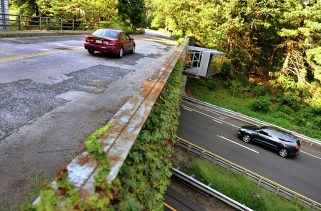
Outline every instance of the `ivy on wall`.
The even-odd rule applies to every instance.
[[[168,186],[171,174],[170,170],[172,166],[169,158],[173,151],[173,146],[175,141],[178,124],[179,110],[179,105],[183,88],[182,71],[183,73],[183,61],[179,60],[172,72],[161,94],[153,108],[142,129],[125,162],[120,172],[119,177],[122,185],[120,206],[121,210],[163,210],[163,196]]]

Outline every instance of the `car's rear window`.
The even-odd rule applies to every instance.
[[[117,39],[118,33],[118,32],[112,30],[100,29],[96,31],[92,34],[96,36],[106,37],[108,38]]]

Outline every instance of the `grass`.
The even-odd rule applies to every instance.
[[[206,184],[210,184],[214,189],[255,210],[284,211],[307,210],[312,210],[302,206],[274,193],[267,190],[259,186],[245,177],[244,175],[240,175],[229,171],[206,160],[204,160],[192,155],[188,155],[188,162],[176,161],[174,160],[174,165],[181,168],[190,175],[194,175],[197,179]]]
[[[288,114],[278,110],[276,106],[272,106],[271,110],[267,113],[262,113],[251,110],[251,104],[257,99],[249,94],[245,93],[240,93],[234,94],[230,92],[232,91],[221,86],[212,91],[211,91],[201,84],[189,83],[187,86],[187,90],[193,97],[205,102],[235,111],[266,122],[277,125],[284,128],[303,134],[316,139],[321,139],[321,130],[316,129],[309,127],[300,125],[300,126],[293,123],[295,116],[300,113],[296,113]]]

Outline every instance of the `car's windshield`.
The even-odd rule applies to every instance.
[[[96,31],[92,34],[96,36],[106,37],[114,39],[118,39],[117,38],[118,33],[116,31],[105,29],[100,29]]]

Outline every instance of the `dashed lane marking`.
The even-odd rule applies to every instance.
[[[300,152],[311,156],[313,157],[321,160],[321,158],[312,154],[306,152],[301,150]]]
[[[84,48],[82,47],[76,47],[78,48],[73,48],[61,50],[55,50],[43,52],[38,53],[28,54],[12,56],[4,58],[0,58],[0,63],[3,62],[13,61],[18,60],[30,58],[42,56],[54,54],[70,51],[79,50]]]
[[[193,110],[185,106],[182,106],[182,108],[188,111],[192,111]]]
[[[217,134],[218,137],[228,141],[242,147],[247,149],[258,154],[259,152],[251,148],[245,146],[236,142],[222,136],[218,135]]]
[[[209,117],[213,119],[213,121],[217,122],[221,124],[224,123],[229,125],[233,127],[240,128],[240,127],[225,121],[212,116],[204,113],[195,109],[185,106],[181,105],[183,108],[188,109],[190,110],[188,111],[193,111],[201,114],[205,116]]]

